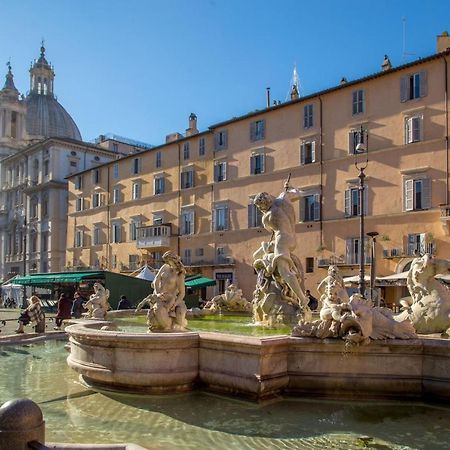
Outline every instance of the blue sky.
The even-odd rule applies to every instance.
[[[18,1],[0,0],[2,23],[0,30],[0,71],[6,74],[6,63],[10,56],[17,88],[22,92],[28,91],[30,62],[39,56],[40,41],[44,37],[47,59],[55,65],[55,91],[59,100],[76,121],[85,140],[90,140],[103,133],[110,132],[155,144],[163,143],[167,133],[186,131],[189,113],[196,112],[200,131],[217,122],[265,107],[265,88],[271,86],[272,99],[284,101],[288,92],[294,63],[297,64],[303,96],[336,85],[344,75],[349,81],[378,71],[384,55],[388,54],[394,66],[432,54],[436,51],[436,35],[450,28],[450,0],[359,0],[284,1],[224,0],[22,0]],[[406,21],[406,56],[403,55],[403,17]]]

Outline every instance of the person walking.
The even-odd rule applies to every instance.
[[[53,328],[58,331],[61,327],[62,323],[64,319],[70,319],[71,317],[72,300],[71,300],[63,293],[62,292],[58,301],[58,306],[57,315],[55,316],[56,326]]]

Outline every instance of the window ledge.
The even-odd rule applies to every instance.
[[[405,175],[412,175],[418,173],[424,173],[430,170],[432,168],[429,166],[423,166],[421,167],[414,168],[408,169],[404,169],[400,170],[400,174]]]

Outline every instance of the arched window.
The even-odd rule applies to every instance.
[[[43,94],[46,95],[47,95],[48,90],[47,79],[44,79],[43,86]]]
[[[42,87],[41,78],[42,77],[38,77],[37,84],[37,93],[40,94],[41,94]]]

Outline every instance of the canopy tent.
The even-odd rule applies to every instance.
[[[3,304],[5,304],[5,300],[9,298],[9,299],[14,301],[16,305],[20,305],[22,303],[23,295],[23,289],[24,289],[22,285],[16,284],[9,282],[7,282],[1,286],[1,294],[3,302]]]
[[[55,284],[62,283],[78,283],[85,280],[103,278],[103,272],[94,272],[90,271],[88,272],[65,272],[59,273],[37,274],[32,274],[25,276],[19,276],[14,279],[14,283],[19,285],[41,287],[51,289]]]
[[[198,289],[209,286],[215,286],[217,282],[213,279],[206,277],[202,275],[193,275],[185,278],[185,283],[186,287],[188,287],[192,289]]]
[[[345,286],[349,286],[360,283],[359,282],[359,275],[355,275],[355,276],[348,277],[344,277],[343,279],[344,283]],[[366,274],[364,278],[366,282],[370,282],[370,276]]]
[[[147,265],[145,265],[136,277],[136,278],[143,279],[149,281],[153,281],[155,277],[155,274],[151,271]]]

